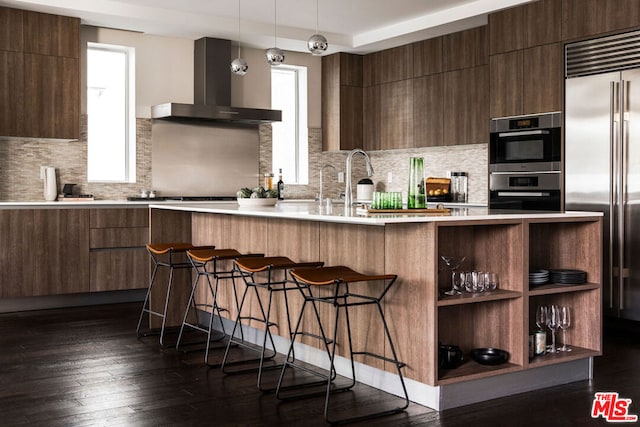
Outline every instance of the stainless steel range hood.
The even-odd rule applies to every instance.
[[[263,123],[268,123],[281,120],[282,112],[277,110],[231,107],[231,73],[229,67],[231,59],[231,42],[227,40],[211,38],[202,38],[194,41],[194,104],[174,103],[167,103],[153,106],[151,110],[151,118],[186,123],[207,125],[226,124],[249,125],[254,126]]]

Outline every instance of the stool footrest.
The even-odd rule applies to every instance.
[[[299,335],[302,336],[311,337],[323,342],[328,345],[333,343],[333,339],[325,338],[319,335],[308,332],[297,332],[292,335],[294,335],[293,339]]]
[[[391,363],[398,366],[400,368],[405,367],[406,363],[389,358],[384,356],[369,352],[363,351],[361,352],[355,352],[351,353],[355,356],[356,355],[362,355],[376,358],[383,361]]]

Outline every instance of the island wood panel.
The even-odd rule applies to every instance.
[[[0,297],[7,298],[32,296],[34,283],[35,271],[41,261],[36,255],[36,248],[41,245],[41,240],[36,238],[35,230],[33,221],[34,217],[34,210],[30,209],[10,210],[1,209],[0,214],[0,237],[3,241],[0,245]]]
[[[156,209],[150,209],[150,243],[157,243],[169,242],[174,243],[183,242],[187,243],[191,242],[191,212],[187,212]],[[167,314],[166,326],[177,326],[181,325],[186,305],[190,294],[191,280],[191,269],[179,269],[174,272],[173,283]],[[150,303],[151,309],[157,312],[162,312],[164,308],[169,276],[168,268],[160,268],[156,275]],[[150,316],[150,327],[156,328],[162,324],[162,319],[157,316]],[[179,260],[187,261],[186,254],[177,254]]]
[[[35,273],[33,291],[33,296],[89,292],[89,209],[35,209],[33,218],[35,229],[35,235],[38,240],[34,247]]]
[[[318,222],[310,221],[275,219],[269,219],[268,232],[268,253],[285,256],[296,262],[312,262],[321,261],[320,254],[320,227]],[[286,311],[284,309],[284,296],[282,292],[274,293],[274,307],[271,318],[278,324],[277,333],[281,336],[287,336],[288,331]],[[292,326],[294,329],[304,300],[298,289],[287,291],[287,298]],[[320,330],[311,305],[308,305],[305,311],[305,316],[300,329],[320,336]],[[301,342],[320,348],[325,348],[319,340],[308,337],[302,337]]]
[[[105,228],[128,227],[149,227],[149,210],[146,206],[139,208],[112,208],[90,209],[90,228]]]
[[[148,252],[143,248],[130,248],[128,249],[91,251],[90,256],[90,292],[96,292],[144,288],[148,287],[149,275],[148,263],[149,257]]]
[[[437,326],[438,322],[436,305],[437,295],[437,273],[438,269],[436,227],[433,222],[423,224],[395,224],[386,226],[385,235],[385,274],[398,274],[398,278],[385,299],[385,314],[394,343],[399,360],[407,364],[402,371],[406,377],[426,384],[435,385],[437,380],[438,347]],[[396,368],[388,362],[385,367],[386,371],[394,372]],[[385,349],[386,358],[392,356],[388,344]]]
[[[348,224],[328,223],[320,223],[320,260],[324,261],[326,266],[339,265],[344,265],[352,269],[365,274],[385,274],[385,248],[385,227]],[[349,312],[354,350],[356,351],[365,349],[378,354],[384,354],[384,337],[377,309],[373,306],[365,306],[351,308]],[[342,356],[348,356],[348,343],[346,331],[345,314],[343,309],[340,314],[336,353]],[[349,284],[349,291],[357,293],[375,294],[381,290],[383,285],[379,282],[371,283],[362,283]],[[334,309],[327,304],[322,304],[319,309],[325,331],[332,331],[334,323]],[[384,362],[378,359],[369,357],[358,357],[358,361],[382,369],[384,368]],[[332,291],[328,288],[326,292]]]

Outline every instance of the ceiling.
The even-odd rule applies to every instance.
[[[375,51],[486,24],[488,13],[532,0],[318,0],[318,31],[327,37],[331,52],[340,51],[363,53]],[[194,39],[205,36],[238,40],[238,0],[0,0],[0,5],[82,18],[82,24],[141,32],[155,35]],[[306,51],[306,41],[316,28],[316,0],[240,0],[240,38],[242,45],[260,48],[278,47],[294,51]],[[278,25],[273,25],[275,15]]]

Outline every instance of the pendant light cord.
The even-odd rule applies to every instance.
[[[319,32],[319,27],[318,23],[319,19],[319,5],[318,7],[319,0],[316,0],[316,32],[314,33],[318,34]]]
[[[241,56],[241,43],[240,39],[241,31],[241,0],[238,0],[238,58],[242,57]]]
[[[274,46],[277,46],[277,0],[274,0]]]

